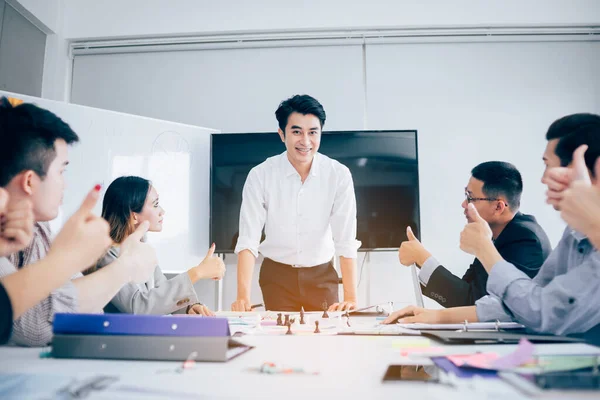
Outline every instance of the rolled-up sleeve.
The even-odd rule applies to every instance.
[[[258,250],[260,243],[261,235],[266,219],[266,208],[263,190],[258,171],[255,167],[250,172],[244,185],[242,196],[242,203],[240,212],[239,229],[239,235],[235,249],[235,253],[238,254],[244,250],[250,250],[255,257],[258,257]]]
[[[362,243],[356,239],[357,229],[357,223],[356,216],[357,214],[356,201],[352,176],[348,168],[343,166],[339,178],[330,220],[336,256],[355,259],[357,258],[357,251]]]
[[[479,322],[494,322],[492,321],[509,322],[513,320],[513,319],[507,311],[503,305],[500,299],[494,296],[487,295],[475,301],[476,311],[477,317]]]
[[[600,310],[597,305],[592,299],[600,299],[600,255],[594,252],[578,266],[559,276],[555,276],[547,285],[541,286],[536,282],[510,264],[504,261],[500,261],[493,267],[488,280],[488,291],[501,299],[506,307],[510,309],[515,319],[530,328],[537,331],[558,334],[565,334],[585,332],[600,323]]]

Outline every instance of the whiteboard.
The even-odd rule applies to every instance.
[[[69,151],[69,165],[65,174],[66,187],[63,205],[59,217],[51,223],[55,232],[62,226],[63,221],[77,209],[88,191],[97,183],[101,183],[104,190],[117,176],[136,175],[151,180],[159,194],[162,207],[166,210],[163,231],[159,233],[148,233],[148,241],[156,250],[162,271],[185,271],[202,260],[209,246],[209,205],[210,135],[217,130],[154,119],[0,91],[0,96],[15,97],[52,111],[70,125],[80,138],[80,142],[72,146]],[[99,216],[101,212],[101,201],[94,210]]]

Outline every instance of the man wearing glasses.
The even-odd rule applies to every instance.
[[[536,275],[539,269],[552,250],[548,237],[534,217],[519,212],[520,200],[523,187],[521,175],[513,165],[505,162],[493,161],[480,164],[471,171],[472,175],[465,190],[465,199],[462,203],[465,217],[471,223],[467,212],[468,204],[472,203],[480,215],[489,225],[492,231],[494,245],[503,258],[532,278]],[[477,257],[461,279],[453,274],[438,262],[414,236],[411,230],[407,228],[408,241],[402,243],[399,252],[400,263],[407,266],[414,264],[421,268],[419,274],[423,294],[435,300],[444,307],[453,307],[474,305],[476,301],[487,294],[486,287],[488,274]]]

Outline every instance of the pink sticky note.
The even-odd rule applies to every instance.
[[[457,366],[460,367],[465,366],[485,369],[489,369],[491,366],[493,361],[497,360],[500,356],[496,353],[475,353],[477,354],[462,355],[458,355],[448,356],[447,358]]]
[[[519,343],[517,349],[513,352],[507,355],[496,360],[492,364],[492,369],[508,369],[516,367],[524,364],[528,362],[532,358],[534,351],[534,346],[531,342],[524,338],[522,338]]]
[[[483,369],[498,370],[502,370],[511,369],[525,364],[531,360],[534,352],[534,347],[532,343],[525,339],[521,339],[516,350],[505,356],[501,357],[496,353],[480,353],[465,355],[458,355],[448,356],[447,358],[457,366],[460,367],[471,367]]]

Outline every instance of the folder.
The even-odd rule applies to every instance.
[[[51,355],[55,358],[113,359],[126,360],[182,361],[188,360],[214,362],[225,362],[253,348],[240,342],[235,341],[229,337],[196,337],[109,335],[68,335],[58,334],[53,336]]]
[[[58,313],[54,315],[53,326],[53,334],[107,335],[133,335],[154,336],[209,337],[230,336],[228,320],[224,318],[185,316],[174,316],[119,314],[74,314]]]

